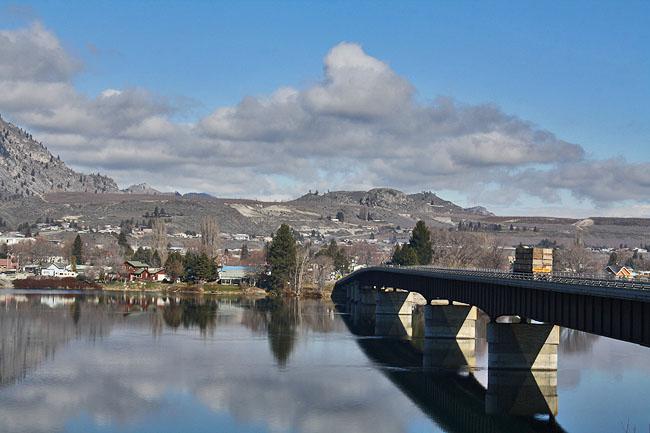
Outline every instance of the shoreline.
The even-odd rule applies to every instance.
[[[298,296],[289,292],[282,293],[267,291],[257,287],[243,287],[231,285],[223,285],[212,283],[197,284],[191,285],[183,283],[176,283],[172,284],[157,282],[144,282],[96,283],[83,287],[79,286],[75,287],[55,286],[44,287],[38,284],[40,280],[33,280],[33,284],[17,287],[10,285],[3,285],[0,290],[17,290],[23,292],[65,292],[77,294],[89,294],[106,293],[110,294],[131,293],[163,294],[168,295],[174,294],[187,295],[243,296],[260,297],[297,297],[301,299],[312,299],[317,298],[328,299],[331,292],[330,287],[321,293],[311,288],[307,288]]]

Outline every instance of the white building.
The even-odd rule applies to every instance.
[[[19,233],[14,233],[12,234],[7,234],[0,237],[0,244],[5,244],[10,246],[15,245],[22,242],[31,242],[36,240],[31,237],[26,237]]]
[[[59,264],[52,264],[45,268],[41,269],[41,275],[44,276],[61,278],[66,277],[71,277],[76,278],[78,274],[70,270],[66,269],[66,266]]]

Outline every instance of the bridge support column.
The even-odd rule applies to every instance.
[[[533,370],[557,370],[559,335],[559,327],[554,325],[517,323],[495,323],[491,322],[487,326],[488,354],[488,369]]]
[[[461,305],[452,305],[438,304],[436,305],[427,305],[424,307],[425,329],[424,334],[426,338],[470,339],[476,339],[476,322],[478,314],[476,307]]]
[[[376,315],[411,315],[413,310],[414,302],[414,293],[403,291],[384,291],[380,290],[376,292]]]
[[[433,301],[434,305],[428,305],[424,306],[425,327],[424,332],[425,338],[423,346],[423,368],[440,368],[449,369],[472,368],[476,367],[476,330],[477,308],[465,305],[451,305],[446,301]]]
[[[412,317],[414,305],[426,302],[419,294],[404,291],[392,290],[394,291],[378,290],[375,295],[376,305],[375,310],[376,314],[375,321],[375,335],[380,336],[409,337],[413,335],[413,324]]]
[[[554,325],[521,323],[489,323],[487,327],[488,347],[488,389],[486,397],[486,412],[493,414],[507,414],[524,416],[538,414],[557,415],[558,409],[557,384],[557,375],[559,334],[559,327]]]

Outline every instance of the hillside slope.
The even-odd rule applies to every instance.
[[[10,123],[0,118],[0,199],[4,200],[35,196],[40,197],[49,192],[89,192],[96,193],[117,191],[118,187],[114,180],[108,177],[95,174],[88,175],[79,173],[69,168],[65,163],[55,156],[42,144],[33,139],[32,135]]]

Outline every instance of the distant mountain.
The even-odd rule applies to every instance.
[[[475,215],[486,216],[494,216],[494,213],[490,212],[485,207],[481,206],[477,206],[473,207],[465,208],[464,211]]]
[[[257,230],[269,234],[282,222],[289,222],[297,226],[314,227],[323,224],[338,231],[341,227],[329,223],[365,226],[369,225],[410,227],[420,218],[442,227],[448,227],[458,220],[494,216],[483,207],[463,208],[452,202],[441,198],[431,191],[412,194],[389,188],[377,188],[366,191],[335,191],[322,194],[310,192],[295,200],[280,203],[238,199],[220,199],[206,193],[192,192],[181,195],[176,192],[162,192],[145,183],[135,184],[121,190],[111,178],[97,174],[85,175],[73,170],[25,131],[0,118],[0,200],[6,204],[0,211],[0,217],[15,224],[49,216],[66,216],[70,203],[76,202],[76,212],[89,222],[96,224],[106,221],[106,206],[111,203],[111,214],[120,220],[133,218],[148,212],[149,200],[164,201],[166,210],[174,210],[177,216],[191,215],[197,208],[210,209],[231,230]],[[186,221],[181,218],[180,228],[193,226],[196,218]],[[116,201],[123,209],[117,210]]]
[[[122,192],[133,194],[149,194],[154,195],[161,194],[161,192],[155,189],[146,183],[142,183],[138,184],[132,185],[127,188],[122,190]]]
[[[0,117],[0,199],[4,200],[35,196],[40,197],[49,192],[89,192],[93,193],[116,192],[118,188],[114,180],[108,177],[97,174],[82,174],[71,169],[57,157],[51,154],[45,146],[33,139],[32,135],[10,123]]]
[[[186,193],[182,195],[183,198],[192,199],[214,199],[215,197],[207,193],[189,192],[191,193]]]

